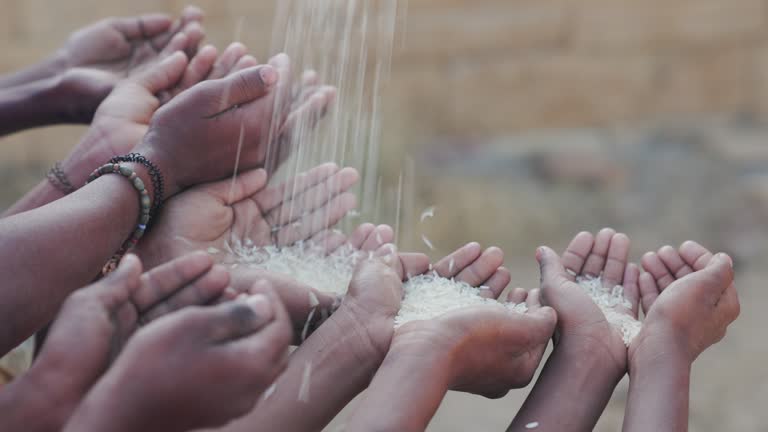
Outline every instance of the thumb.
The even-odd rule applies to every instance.
[[[702,285],[713,298],[718,299],[728,287],[732,285],[734,281],[734,277],[733,262],[731,257],[724,253],[719,253],[713,257],[703,270],[697,273],[704,279]]]
[[[276,70],[271,66],[267,65],[263,65],[246,69],[230,75],[222,79],[210,81],[208,88],[212,99],[221,101],[220,113],[238,105],[243,105],[265,96],[278,80],[278,75]]]
[[[137,82],[151,93],[156,94],[168,90],[177,84],[181,79],[189,62],[187,57],[182,51],[177,51],[163,60],[158,64],[141,73],[137,78]]]
[[[564,267],[558,254],[548,247],[542,246],[537,251],[536,257],[540,265],[541,281],[541,288],[543,292],[549,289],[558,289],[564,286],[568,281]]]
[[[244,200],[254,195],[266,187],[268,181],[267,172],[263,169],[255,169],[238,175],[234,179],[230,178],[209,184],[208,189],[211,193],[228,205],[234,204]]]
[[[274,319],[275,314],[273,305],[267,296],[263,294],[257,294],[240,300],[236,300],[210,307],[191,308],[178,314],[186,333],[193,335],[198,339],[203,339],[215,343],[219,343],[239,339],[247,336],[258,331]]]

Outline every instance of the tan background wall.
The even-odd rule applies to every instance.
[[[562,248],[576,231],[612,225],[635,238],[634,259],[648,249],[693,238],[738,257],[743,314],[725,341],[702,356],[694,369],[691,431],[762,430],[768,422],[768,372],[763,368],[768,357],[761,316],[768,303],[764,282],[768,252],[768,129],[761,121],[768,112],[768,0],[409,0],[402,45],[395,55],[391,80],[385,95],[385,174],[396,177],[402,155],[413,155],[419,168],[413,211],[405,220],[416,221],[421,208],[436,204],[439,208],[431,225],[411,228],[429,234],[438,255],[470,240],[503,246],[517,286],[534,287],[539,279],[531,256],[535,246],[543,243]],[[103,17],[153,11],[179,12],[185,2],[176,0],[0,0],[0,73],[36,61],[57,48],[72,30]],[[60,127],[23,133],[0,141],[0,210],[36,183],[52,162],[63,157],[82,132],[81,127]],[[274,0],[208,0],[196,2],[207,11],[208,41],[222,48],[238,34],[261,60],[270,53]],[[525,390],[498,401],[455,395],[450,396],[432,426],[439,431],[502,430],[525,396]],[[621,385],[597,430],[619,430],[627,386]],[[418,235],[400,239],[405,246],[425,251]]]

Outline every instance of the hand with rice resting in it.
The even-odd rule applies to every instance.
[[[646,317],[642,329],[629,348],[630,388],[623,429],[628,432],[652,430],[657,431],[686,431],[688,425],[690,378],[692,364],[702,352],[725,337],[727,328],[740,314],[740,306],[737,291],[734,284],[733,260],[724,253],[714,255],[696,242],[687,241],[677,250],[670,246],[663,247],[656,253],[647,253],[641,261],[646,272],[640,278],[641,303]]]
[[[70,295],[62,307],[39,356],[29,371],[14,382],[0,394],[0,430],[60,431],[86,394],[106,371],[120,353],[124,345],[140,327],[185,307],[206,304],[222,297],[230,281],[226,270],[214,264],[212,259],[203,252],[182,257],[143,274],[140,261],[133,255],[127,255],[116,272],[97,282]]]
[[[510,426],[509,430],[525,430],[525,424],[539,422],[538,429],[546,431],[577,430],[592,430],[608,402],[614,389],[627,370],[627,349],[620,330],[613,327],[595,302],[576,282],[576,277],[601,278],[604,288],[611,289],[617,285],[623,285],[625,298],[632,307],[616,306],[615,310],[637,320],[639,297],[638,287],[639,267],[628,263],[630,238],[607,227],[595,236],[587,232],[580,233],[573,239],[561,258],[550,248],[542,247],[537,250],[537,258],[541,267],[541,290],[543,303],[557,310],[558,319],[554,349],[530,395]]]
[[[267,187],[268,176],[265,170],[259,169],[241,173],[234,181],[227,179],[190,188],[167,202],[161,215],[150,232],[140,241],[136,251],[149,268],[193,251],[215,251],[214,258],[230,267],[238,262],[238,258],[227,251],[237,242],[251,241],[254,247],[291,245],[301,240],[311,240],[332,247],[337,247],[346,240],[342,236],[328,230],[356,206],[355,196],[348,191],[358,180],[357,171],[351,168],[340,169],[334,164],[323,164],[308,171],[281,185]],[[270,280],[289,311],[297,337],[301,333],[313,306],[309,300],[311,291],[319,303],[318,308],[329,310],[336,300],[334,296],[329,295],[299,283],[290,277],[271,273],[242,264],[230,269],[233,289],[245,292],[255,281],[263,278]],[[295,191],[293,198],[286,197],[286,191]],[[391,241],[391,233],[383,236],[383,241]]]
[[[553,309],[540,305],[538,289],[528,293],[518,288],[509,295],[508,300],[516,303],[527,302],[530,311],[524,314],[512,311],[502,305],[486,305],[463,308],[430,320],[408,322],[394,331],[388,353],[364,397],[348,424],[348,430],[379,430],[424,431],[449,389],[473,393],[492,398],[502,397],[512,388],[524,387],[532,379],[554,329],[557,317]],[[489,288],[484,295],[489,298],[498,298],[509,282],[509,272],[501,266],[504,256],[497,247],[483,251],[477,243],[470,243],[436,264],[435,269],[440,276],[457,279],[473,286],[485,285]]]

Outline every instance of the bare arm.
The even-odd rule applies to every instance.
[[[0,90],[0,136],[6,135],[27,129],[48,125],[75,122],[78,110],[77,105],[83,98],[69,97],[65,94],[66,89],[60,78],[55,77],[6,88]]]
[[[0,89],[4,89],[24,85],[36,81],[48,79],[62,72],[66,69],[67,63],[63,55],[59,51],[57,53],[45,59],[38,63],[21,70],[5,75],[0,76]]]
[[[0,289],[0,315],[6,317],[5,324],[0,332],[0,353],[4,353],[31,335],[54,317],[55,312],[69,294],[78,288],[86,285],[96,277],[104,264],[130,235],[138,220],[139,208],[137,192],[127,180],[116,175],[108,175],[70,195],[40,208],[3,219],[0,223],[0,273],[6,276]],[[145,184],[151,184],[143,168],[132,166],[144,179]]]

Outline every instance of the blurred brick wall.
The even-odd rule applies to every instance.
[[[400,0],[408,6],[406,38],[395,59],[387,103],[401,131],[398,139],[415,141],[412,129],[436,136],[496,136],[527,129],[608,125],[623,122],[714,113],[760,115],[768,100],[768,50],[767,1],[760,0]],[[186,2],[179,0],[0,0],[0,71],[9,71],[34,61],[57,48],[71,31],[104,16],[154,11],[177,12]],[[268,55],[275,0],[204,0],[196,3],[207,11],[208,40],[222,47],[238,33],[261,59]],[[27,133],[0,142],[0,160],[43,164],[62,156],[82,131],[77,127]]]

